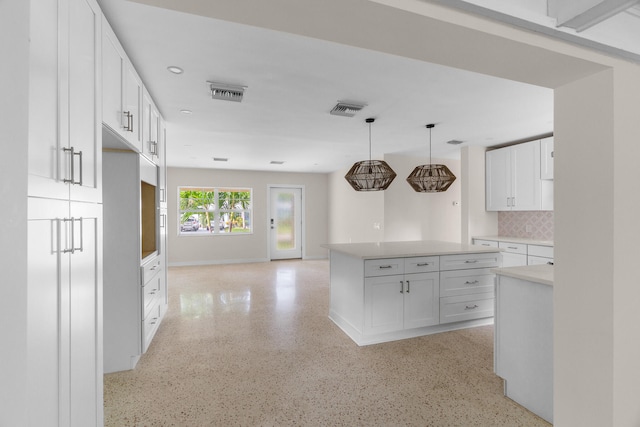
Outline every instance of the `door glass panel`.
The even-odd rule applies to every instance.
[[[280,192],[277,197],[277,222],[277,237],[277,250],[283,250],[292,249],[296,247],[295,234],[295,212],[294,205],[295,199],[293,193],[288,193]]]

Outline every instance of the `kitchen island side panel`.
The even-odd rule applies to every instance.
[[[349,329],[346,334],[356,332],[360,335],[363,331],[364,285],[364,263],[362,259],[357,258],[334,251],[330,251],[330,312],[329,317],[340,327],[344,329]]]

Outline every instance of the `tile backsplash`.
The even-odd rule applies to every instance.
[[[554,211],[500,211],[498,214],[498,235],[504,237],[512,237],[529,238],[539,240],[553,240],[554,236]]]

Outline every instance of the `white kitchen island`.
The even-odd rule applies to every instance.
[[[330,250],[330,270],[331,290],[329,318],[359,345],[365,345],[414,337],[452,330],[489,324],[493,323],[494,303],[494,274],[491,269],[500,265],[501,257],[498,249],[466,244],[435,241],[411,241],[407,242],[390,242],[323,245]]]
[[[553,424],[553,265],[533,265],[528,266],[500,268],[492,270],[496,273],[496,303],[494,345],[494,369],[496,374],[504,379],[504,394],[547,421]]]

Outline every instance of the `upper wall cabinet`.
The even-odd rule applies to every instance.
[[[486,211],[526,211],[553,210],[553,181],[541,181],[541,141],[538,140],[486,152]]]
[[[32,28],[38,30],[30,33],[30,84],[37,89],[29,92],[29,195],[33,196],[94,202],[101,202],[101,144],[100,121],[101,111],[99,99],[100,89],[100,45],[102,16],[94,0],[73,0],[75,1],[43,2],[37,4],[38,12],[32,14]]]
[[[142,135],[142,100],[143,88],[141,80],[128,58],[117,38],[107,21],[103,19],[102,53],[103,113],[103,122],[112,133],[124,140],[137,152],[143,152]]]
[[[146,88],[143,88],[142,109],[142,151],[141,153],[154,163],[159,164],[160,142],[160,115],[151,97]]]
[[[552,137],[541,139],[541,179],[546,180],[554,180],[554,138]]]

